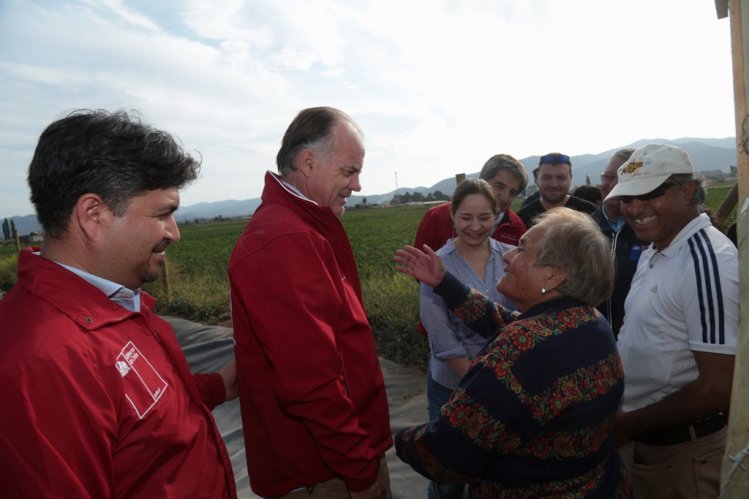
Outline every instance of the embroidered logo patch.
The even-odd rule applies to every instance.
[[[644,163],[641,161],[631,161],[624,169],[623,167],[622,173],[633,175],[637,175],[637,171],[643,167]]]
[[[140,420],[152,409],[163,394],[168,386],[164,379],[160,376],[153,366],[130,340],[121,351],[116,360],[115,366],[122,378],[126,398],[132,406]]]

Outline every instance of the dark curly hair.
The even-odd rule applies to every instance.
[[[122,216],[126,212],[130,198],[152,190],[182,187],[197,178],[201,163],[184,152],[181,146],[169,133],[155,129],[143,123],[137,112],[93,110],[76,110],[49,125],[41,135],[28,171],[28,181],[39,221],[49,237],[58,238],[65,234],[69,218],[79,197],[86,193],[96,193],[116,216]]]

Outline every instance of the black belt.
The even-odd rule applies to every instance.
[[[662,446],[673,445],[690,441],[712,434],[722,429],[727,423],[726,417],[722,413],[717,415],[708,417],[689,425],[651,430],[645,433],[635,436],[633,441],[653,446]]]

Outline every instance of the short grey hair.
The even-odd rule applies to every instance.
[[[611,159],[617,158],[622,160],[625,161],[629,160],[629,159],[636,149],[634,148],[629,147],[627,148],[623,148],[618,150],[612,155]]]
[[[594,220],[587,214],[567,208],[559,207],[548,211],[538,217],[534,228],[543,228],[545,232],[539,246],[535,264],[558,268],[566,273],[566,280],[557,289],[562,295],[579,300],[589,305],[594,306],[602,302],[611,295],[614,281],[614,270],[609,241],[603,234]]]
[[[495,177],[500,170],[506,170],[522,181],[518,192],[523,192],[527,186],[528,182],[528,177],[522,164],[512,156],[507,154],[496,154],[487,160],[480,173],[479,178],[487,181]]]
[[[299,112],[286,130],[276,159],[279,173],[284,177],[296,169],[295,162],[300,152],[305,149],[311,149],[320,155],[331,151],[333,144],[333,136],[332,131],[334,126],[339,123],[348,123],[355,128],[362,138],[363,134],[361,129],[351,117],[342,111],[331,107],[317,107],[305,109]]]

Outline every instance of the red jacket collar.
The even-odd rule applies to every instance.
[[[114,303],[100,290],[58,264],[34,253],[39,248],[26,248],[19,253],[18,266],[19,285],[54,306],[84,329],[92,330],[137,314]],[[150,309],[156,303],[154,298],[141,290],[141,305]]]
[[[333,246],[338,264],[345,277],[349,279],[361,300],[361,287],[358,271],[349,239],[340,220],[329,207],[320,205],[315,202],[300,196],[286,186],[280,176],[268,171],[265,177],[265,187],[261,198],[262,203],[255,212],[255,216],[263,211],[264,206],[275,204],[283,206],[293,211],[307,224],[319,232]]]

